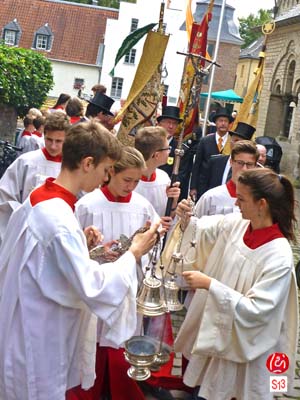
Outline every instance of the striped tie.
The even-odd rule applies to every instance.
[[[220,154],[222,152],[223,144],[223,142],[222,137],[219,137],[218,140],[217,148],[218,147]]]

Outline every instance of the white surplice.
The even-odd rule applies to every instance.
[[[167,197],[166,190],[170,183],[170,179],[167,173],[162,170],[157,168],[155,172],[156,172],[156,177],[154,181],[144,181],[140,180],[136,188],[135,187],[135,192],[139,193],[149,201],[152,205],[157,213],[160,217],[165,215],[166,208],[167,202]]]
[[[43,183],[47,177],[57,177],[61,168],[61,163],[47,160],[41,149],[38,150],[27,152],[16,159],[8,168],[0,180],[0,245],[2,240],[8,221],[12,213],[20,204],[24,202],[32,190]]]
[[[237,198],[231,196],[227,188],[226,184],[224,184],[211,189],[205,192],[200,198],[196,204],[195,209],[195,215],[199,218],[205,215],[228,214],[234,212],[239,212],[239,208],[235,205]]]
[[[185,232],[181,248],[186,250],[184,270],[200,270],[213,278],[209,290],[200,289],[196,291],[183,324],[176,339],[175,350],[183,353],[189,362],[183,381],[190,387],[201,385],[199,395],[209,400],[229,400],[234,397],[240,400],[272,400],[274,395],[270,391],[270,373],[265,366],[269,355],[275,352],[282,352],[288,355],[290,362],[289,370],[283,374],[288,376],[289,391],[293,385],[294,360],[296,352],[298,328],[298,302],[292,252],[288,241],[284,238],[275,239],[255,249],[248,248],[243,241],[243,236],[250,222],[237,214],[208,216],[199,219],[193,218]],[[180,236],[179,224],[173,232],[166,246],[164,257],[169,258]],[[195,224],[197,224],[196,249],[189,246],[195,231]]]
[[[125,235],[129,238],[134,234],[136,230],[144,226],[147,221],[158,222],[160,219],[149,201],[138,193],[132,192],[132,196],[129,202],[117,202],[109,201],[100,189],[97,189],[92,192],[85,195],[76,203],[76,215],[82,228],[94,225],[99,229],[104,236],[104,242],[119,239],[121,234]],[[98,326],[98,342],[103,346],[117,347],[111,340],[107,339],[107,328],[104,321],[99,321]],[[148,255],[142,256],[142,264],[144,268],[148,263],[149,259]],[[139,321],[135,333],[136,335],[140,334],[141,326],[141,321],[138,317]]]
[[[126,252],[117,262],[100,265],[89,258],[85,237],[71,208],[66,202],[59,198],[43,201],[32,207],[29,198],[13,214],[9,222],[6,236],[0,251],[0,400],[64,400],[66,390],[80,384],[85,388],[92,387],[95,375],[96,315],[104,320],[110,328],[108,334],[110,339],[119,345],[132,336],[136,326],[136,293],[137,287],[136,268],[136,260],[131,252]]]

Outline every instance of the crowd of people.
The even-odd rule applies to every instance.
[[[16,144],[22,149],[18,157],[7,169],[0,182],[0,400],[143,400],[147,390],[157,399],[170,400],[172,384],[188,393],[190,399],[219,400],[271,400],[270,373],[266,367],[267,358],[274,353],[285,353],[289,359],[288,384],[292,389],[298,329],[297,295],[292,253],[289,242],[295,240],[295,200],[292,183],[286,178],[266,166],[266,148],[254,140],[255,128],[241,121],[232,129],[233,115],[225,108],[218,108],[211,117],[215,125],[215,132],[201,138],[201,127],[196,125],[190,140],[186,142],[175,182],[173,176],[181,119],[179,107],[164,105],[154,126],[144,126],[136,131],[133,147],[122,145],[117,138],[112,107],[114,100],[108,96],[104,85],[95,85],[86,110],[80,98],[62,93],[53,107],[45,112],[32,108],[23,120],[24,130],[19,134]],[[185,304],[188,312],[173,345],[171,319],[167,318],[168,341],[183,357],[183,375],[176,379],[171,375],[173,357],[169,361],[166,368],[142,385],[127,376],[129,366],[123,355],[125,341],[143,331],[144,322],[136,308],[137,289],[144,279],[152,249],[159,239],[164,244],[163,259],[170,260],[175,251],[185,249],[183,258],[176,272],[188,293]],[[117,249],[123,235],[132,239],[121,256]],[[104,255],[96,261],[91,259],[89,251],[100,245]],[[165,215],[168,202],[171,211]]]

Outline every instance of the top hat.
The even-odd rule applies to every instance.
[[[222,108],[217,109],[215,114],[213,115],[212,120],[215,124],[217,118],[222,117],[226,117],[228,118],[230,123],[233,122],[234,119],[233,118],[229,112],[226,108],[220,107]]]
[[[180,118],[180,111],[179,107],[173,106],[163,106],[162,109],[162,113],[157,119],[158,123],[159,122],[163,119],[167,118],[169,119],[173,119],[179,122],[180,122],[184,121]]]
[[[97,91],[95,95],[90,101],[89,99],[89,103],[93,104],[100,108],[103,111],[112,116],[114,116],[114,115],[110,110],[111,107],[114,102],[114,100],[108,96],[102,93],[98,92]]]
[[[238,122],[237,126],[235,130],[236,131],[229,131],[229,134],[238,136],[243,139],[246,140],[251,140],[251,139],[253,135],[256,130],[254,127],[246,123],[240,122]]]

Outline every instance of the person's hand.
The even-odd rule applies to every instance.
[[[101,232],[94,226],[92,225],[93,226],[89,226],[84,229],[84,233],[86,237],[88,249],[91,249],[99,244],[103,240],[103,236]]]
[[[179,187],[180,186],[180,182],[174,182],[172,186],[168,186],[166,190],[166,193],[168,198],[172,198],[178,200],[181,191]]]
[[[181,219],[180,224],[182,230],[185,230],[188,224],[189,224],[190,218],[193,215],[191,202],[190,199],[183,199],[177,206],[176,211],[176,215]]]
[[[133,254],[138,262],[139,262],[142,256],[143,255],[149,252],[162,235],[166,232],[164,228],[158,230],[162,222],[160,221],[152,225],[149,220],[145,226],[150,229],[145,232],[136,234],[133,239],[131,245],[129,249]]]
[[[111,247],[118,244],[118,241],[114,240],[113,240],[104,244],[104,252],[102,258],[104,260],[109,262],[113,262],[117,260],[120,256],[120,254],[116,251],[112,250]]]
[[[161,223],[162,227],[166,230],[166,233],[171,228],[173,219],[171,216],[164,216],[162,217],[161,218]]]
[[[197,197],[197,190],[195,189],[191,189],[189,195],[191,199],[195,202]]]
[[[183,277],[191,289],[204,289],[209,290],[209,289],[211,282],[211,278],[205,274],[199,271],[185,271],[181,273]]]

